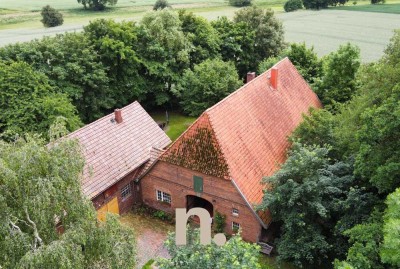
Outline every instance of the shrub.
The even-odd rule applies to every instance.
[[[172,219],[171,215],[163,211],[159,210],[153,213],[153,217],[157,218],[164,221],[171,221]]]
[[[170,5],[167,0],[157,0],[154,5],[153,8],[153,10],[161,10],[165,8],[170,7]]]
[[[246,6],[250,6],[252,1],[253,0],[229,0],[229,4],[232,6],[241,7]]]
[[[215,222],[214,231],[216,233],[222,233],[224,232],[226,216],[224,215],[223,215],[217,211],[214,217],[214,224]]]
[[[385,0],[371,0],[371,4],[379,4],[380,3],[384,4],[385,2]]]
[[[284,8],[285,12],[290,12],[298,10],[303,8],[302,0],[289,0],[284,4]]]
[[[58,26],[63,24],[63,16],[60,12],[48,5],[47,5],[43,7],[41,12],[42,18],[41,22],[42,22],[45,27],[53,27]]]

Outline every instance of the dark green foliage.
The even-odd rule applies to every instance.
[[[298,10],[303,8],[303,4],[302,0],[287,0],[289,1],[285,2],[284,7],[285,12],[290,12]]]
[[[229,0],[229,4],[232,6],[240,7],[249,6],[252,4],[252,0]]]
[[[400,258],[399,254],[400,244],[400,235],[399,231],[400,223],[400,188],[397,188],[396,191],[389,195],[386,200],[387,208],[384,215],[384,219],[383,234],[384,238],[380,253],[382,261],[391,265],[394,267],[399,268],[400,266]]]
[[[163,211],[159,210],[158,210],[153,213],[153,217],[157,218],[164,221],[170,221],[172,220],[172,216],[169,214]]]
[[[224,16],[219,18],[211,23],[214,28],[218,31],[219,36],[221,40],[220,53],[224,61],[233,61],[242,79],[249,71],[256,70],[249,66],[255,66],[254,59],[252,59],[254,53],[256,32],[251,26],[244,22],[235,23],[229,20],[227,17]]]
[[[217,233],[224,233],[226,222],[226,215],[224,215],[216,211],[214,218],[214,232]]]
[[[387,1],[383,0],[371,0],[371,4],[377,4],[382,3],[383,4]]]
[[[246,62],[242,63],[243,68],[238,70],[242,78],[249,71],[257,69],[259,62],[267,58],[276,56],[281,52],[285,45],[284,40],[283,27],[281,22],[275,17],[274,12],[270,9],[267,10],[254,6],[241,9],[235,13],[234,22],[237,23],[245,23],[249,28],[254,30],[255,34],[254,42],[248,51],[243,51],[243,55],[247,55]]]
[[[345,232],[345,235],[349,236],[349,242],[351,246],[348,250],[347,258],[345,262],[341,262],[335,261],[335,268],[339,268],[343,267],[343,264],[347,264],[351,266],[350,268],[358,269],[365,268],[377,269],[381,269],[386,268],[380,263],[379,250],[379,246],[381,241],[383,237],[382,232],[382,221],[381,223],[382,213],[375,211],[374,212],[369,220],[361,224],[355,226]]]
[[[294,131],[291,136],[291,142],[296,141],[306,145],[312,146],[315,145],[322,147],[329,145],[330,146],[335,145],[333,132],[334,122],[333,115],[329,111],[322,109],[310,109],[310,115],[303,116],[303,121]]]
[[[318,10],[320,9],[327,8],[329,4],[330,0],[303,0],[303,4],[306,9],[314,9]]]
[[[145,82],[145,87],[152,94],[147,97],[155,104],[159,106],[167,104],[171,106],[175,104],[172,97],[172,88],[177,83],[185,69],[189,67],[190,63],[190,55],[191,45],[187,37],[182,30],[182,24],[176,12],[166,9],[146,14],[143,18],[139,30],[139,53],[146,71],[143,75]]]
[[[349,101],[356,91],[357,84],[356,75],[360,65],[360,52],[359,48],[348,43],[348,44],[342,46],[335,52],[330,53],[324,61],[323,72],[324,74],[320,82],[315,85],[315,90],[324,105],[334,105],[337,103],[343,103]]]
[[[63,24],[63,16],[60,12],[48,5],[47,5],[43,7],[41,13],[42,19],[41,21],[45,27],[53,27],[58,26]]]
[[[205,110],[215,104],[228,95],[240,87],[242,83],[239,79],[238,74],[232,62],[224,62],[218,58],[213,60],[207,60],[195,66],[193,71],[189,69],[186,70],[178,83],[176,91],[176,95],[180,98],[183,111],[190,116],[198,116]]]
[[[179,18],[182,23],[182,31],[184,32],[192,46],[190,53],[190,64],[193,69],[194,64],[198,64],[207,59],[212,59],[220,56],[219,52],[220,48],[221,41],[220,37],[218,33],[205,18],[195,15],[191,12],[184,10],[179,10]]]
[[[171,233],[164,243],[171,257],[170,259],[160,259],[156,262],[160,269],[181,269],[204,268],[222,269],[233,268],[244,268],[261,269],[258,259],[259,257],[259,247],[258,245],[245,242],[237,235],[228,240],[226,244],[221,247],[218,246],[212,242],[210,245],[204,245],[200,244],[198,229],[190,229],[188,226],[187,233],[187,246],[176,246],[175,241],[175,234]]]
[[[57,87],[58,91],[66,94],[78,110],[81,118],[84,122],[90,122],[98,118],[115,105],[111,99],[108,86],[107,69],[101,62],[98,54],[85,35],[81,34],[72,33],[70,34],[58,35],[55,37],[46,37],[40,40],[36,40],[25,43],[19,43],[0,48],[0,58],[7,60],[13,60],[24,61],[28,63],[45,74],[49,79],[49,83],[53,86]]]
[[[46,145],[45,141],[36,137],[26,136],[26,140],[19,139],[12,143],[0,142],[0,220],[0,266],[5,269],[46,268],[69,268],[73,269],[94,268],[108,268],[112,269],[123,268],[133,268],[135,264],[135,241],[132,231],[121,226],[116,218],[109,215],[105,223],[97,223],[95,211],[91,202],[82,195],[80,178],[84,163],[78,143],[72,140],[57,141],[50,146]],[[65,134],[66,131],[53,126],[51,134],[60,134],[56,136],[49,135],[52,142],[61,135]],[[56,223],[61,224],[65,230],[64,234],[59,234],[56,229]]]
[[[117,4],[118,0],[77,0],[77,2],[83,5],[85,9],[89,9],[97,11],[103,10],[105,9],[107,5],[109,5],[113,6]]]
[[[263,73],[265,71],[269,69],[279,61],[285,57],[288,57],[290,60],[296,67],[299,72],[308,83],[312,85],[321,78],[323,73],[322,62],[314,51],[314,47],[308,48],[306,47],[305,43],[292,43],[288,48],[282,52],[276,57],[271,57],[262,61],[259,65],[258,69],[259,73]]]
[[[69,131],[73,131],[81,125],[81,121],[77,115],[76,110],[66,95],[61,93],[57,93],[56,89],[50,85],[48,78],[42,73],[36,71],[30,66],[23,62],[10,62],[8,63],[0,61],[0,105],[1,109],[0,118],[0,132],[3,139],[11,139],[17,134],[22,135],[26,132],[35,132],[40,133],[46,136],[49,127],[55,122],[58,117],[63,117]]]
[[[281,237],[277,240],[278,259],[288,261],[298,266],[304,266],[305,268],[318,267],[328,263],[330,257],[337,255],[335,245],[340,240],[332,236],[334,232],[334,225],[344,212],[343,204],[353,183],[352,166],[341,161],[330,165],[328,155],[329,150],[325,148],[304,146],[295,142],[286,162],[282,165],[281,169],[272,176],[263,180],[272,190],[265,190],[262,208],[269,208],[274,220],[283,222]]]
[[[165,8],[170,7],[170,5],[167,0],[157,0],[154,5],[153,8],[153,10],[160,10]]]
[[[312,113],[311,117],[307,117],[294,133],[293,138],[309,144],[330,144],[334,152],[330,156],[339,160],[354,160],[353,181],[344,199],[339,204],[342,208],[342,215],[331,222],[334,226],[333,233],[325,234],[329,240],[340,246],[347,252],[346,258],[335,262],[335,268],[339,269],[390,268],[398,268],[398,252],[399,246],[398,233],[395,232],[398,227],[398,210],[395,205],[399,204],[397,192],[390,194],[398,188],[400,175],[399,170],[400,104],[400,66],[398,60],[400,53],[400,32],[396,32],[389,45],[384,56],[379,62],[366,65],[359,69],[356,79],[355,91],[346,103],[339,105],[334,113],[323,110]],[[349,238],[348,242],[342,239],[336,239],[341,234]],[[386,211],[383,203],[389,193]],[[344,57],[342,62],[352,62]],[[340,258],[343,253],[338,253],[335,258]]]
[[[303,0],[303,4],[306,9],[314,9],[318,10],[321,9],[329,7],[327,6],[332,6],[343,5],[347,3],[349,1],[347,0]]]
[[[122,107],[136,100],[142,101],[146,98],[147,90],[144,83],[144,78],[140,75],[145,72],[141,59],[137,52],[138,48],[138,33],[139,29],[134,22],[126,22],[116,23],[115,21],[101,19],[95,21],[84,27],[84,34],[99,56],[102,65],[107,67],[107,76],[109,80],[109,89],[107,97],[110,102],[109,107]]]

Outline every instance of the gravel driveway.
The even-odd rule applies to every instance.
[[[140,269],[148,260],[152,259],[156,259],[161,257],[168,258],[169,254],[163,245],[168,233],[169,232],[174,230],[174,226],[170,224],[164,222],[150,217],[130,213],[121,217],[120,220],[122,223],[134,229],[137,241],[137,252],[138,263],[137,268]]]

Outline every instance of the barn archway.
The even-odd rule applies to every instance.
[[[213,204],[207,200],[203,198],[197,196],[191,195],[187,195],[186,198],[186,207],[187,211],[193,208],[198,207],[206,209],[209,213],[212,218],[213,216]]]

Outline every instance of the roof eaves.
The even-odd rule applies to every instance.
[[[251,210],[256,218],[262,226],[264,229],[268,229],[269,223],[268,225],[264,223],[260,217],[254,209],[252,205],[249,202],[240,189],[233,178],[231,178],[231,182],[232,182],[234,186],[237,190],[246,203],[247,205]]]

